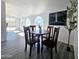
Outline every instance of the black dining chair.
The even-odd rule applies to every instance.
[[[48,34],[42,36],[42,40],[41,42],[42,44],[43,40],[48,40],[53,37],[53,31],[54,27],[48,25],[47,28]],[[41,53],[43,48],[43,43],[41,46]]]
[[[30,30],[33,31],[36,29],[36,25],[30,25]]]
[[[30,28],[30,32],[32,31],[35,31],[36,29],[36,25],[30,25],[29,28]],[[31,39],[36,38],[37,40],[37,36],[35,34],[31,33],[30,34],[30,36],[33,38]]]
[[[47,26],[47,32],[48,30],[49,34],[43,36],[43,38],[48,39],[48,38],[52,38],[53,36],[53,27],[51,26]]]
[[[29,28],[30,28],[30,32],[33,31],[37,30],[36,29],[36,25],[30,25]],[[36,37],[37,36],[31,33],[30,34],[32,38]]]
[[[50,34],[50,38],[52,38],[53,34],[53,31],[54,27],[50,26],[49,27],[48,25],[47,30]]]
[[[55,46],[55,51],[57,54],[57,44],[59,32],[60,27],[56,28],[54,28],[54,32],[53,37],[45,40],[43,40],[42,44],[51,49],[51,59],[52,59],[52,51]],[[43,52],[43,47],[41,49]]]
[[[37,42],[36,38],[32,38],[30,34],[30,28],[28,27],[23,26],[24,30],[25,38],[25,52],[27,48],[27,44],[30,45],[30,51],[29,56],[31,56],[32,46],[35,45],[36,41]]]

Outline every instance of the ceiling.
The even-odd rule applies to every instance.
[[[45,3],[49,1],[47,0],[3,0],[7,3],[14,4],[19,6],[22,5],[20,6],[25,5],[33,4],[31,5],[35,4],[33,5],[37,4],[36,5],[40,3]]]
[[[66,8],[67,4],[68,6],[67,1],[69,0],[4,0],[6,4],[6,15],[15,16],[24,16],[37,15],[44,13],[48,13],[53,11],[62,9]]]

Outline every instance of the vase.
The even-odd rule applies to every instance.
[[[42,31],[40,24],[39,26],[39,33],[41,33],[41,29]]]

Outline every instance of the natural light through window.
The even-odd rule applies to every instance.
[[[29,26],[31,23],[29,18],[28,17],[26,18],[21,18],[20,21],[20,28],[23,32],[23,26]]]
[[[29,26],[31,23],[29,18],[26,18],[26,25],[24,26]]]
[[[40,25],[42,28],[43,29],[44,20],[41,16],[37,16],[35,19],[35,24],[37,25],[36,29],[38,30],[39,29],[38,26]]]

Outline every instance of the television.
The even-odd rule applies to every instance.
[[[49,14],[49,25],[58,25],[65,26],[66,24],[67,12],[67,10],[63,10],[65,11],[61,11],[52,13]]]

